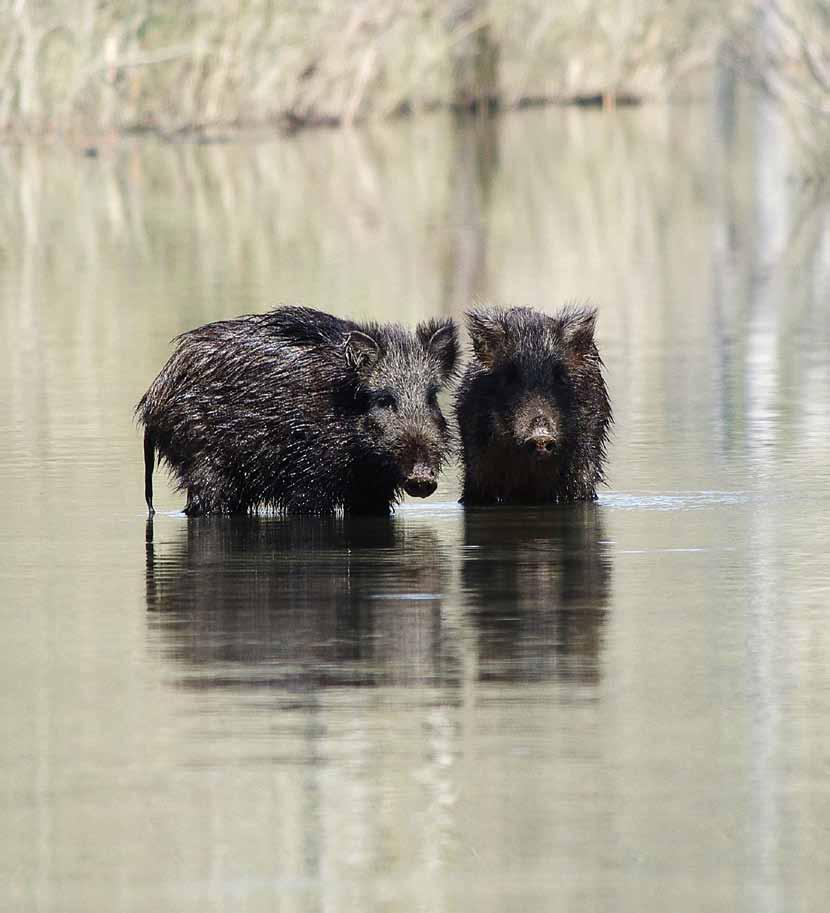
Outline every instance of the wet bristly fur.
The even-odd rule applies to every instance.
[[[414,333],[400,326],[358,323],[304,307],[282,307],[265,314],[245,316],[202,326],[178,337],[176,349],[135,409],[144,428],[148,478],[148,505],[152,511],[151,471],[154,451],[169,467],[179,489],[187,492],[187,515],[247,512],[261,507],[310,514],[329,513],[340,507],[356,512],[386,512],[399,500],[405,480],[416,465],[437,476],[448,449],[449,432],[435,396],[454,371],[458,352],[456,328],[450,320],[431,320],[419,325]]]
[[[478,308],[466,314],[475,356],[460,382],[455,405],[461,438],[464,464],[463,502],[468,505],[503,503],[562,503],[596,499],[596,486],[603,481],[606,444],[612,418],[601,358],[593,338],[597,312],[592,308],[568,307],[552,317],[529,308]],[[551,452],[548,458],[540,459],[527,447],[535,429],[543,427]]]

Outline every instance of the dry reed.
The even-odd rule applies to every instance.
[[[91,132],[152,129],[162,133],[239,126],[343,123],[449,104],[478,94],[505,106],[540,101],[667,95],[710,61],[724,30],[725,17],[715,0],[680,0],[669,7],[658,0],[581,0],[565,5],[533,0],[365,0],[345,4],[339,0],[218,0],[82,0],[72,4],[55,0],[0,0],[0,129],[34,132]],[[469,55],[488,62],[472,74],[481,84],[459,89],[461,65]]]

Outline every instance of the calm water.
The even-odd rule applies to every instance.
[[[734,121],[704,107],[617,113],[530,112],[459,131],[439,117],[365,133],[318,132],[287,141],[199,146],[120,145],[90,160],[62,148],[0,148],[0,813],[0,909],[12,911],[389,911],[531,913],[710,911],[816,911],[827,907],[830,818],[830,215],[793,179],[796,155],[763,110],[748,104]],[[290,301],[404,322],[461,310],[475,298],[552,308],[573,297],[595,301],[617,420],[607,487],[596,506],[463,512],[453,471],[429,501],[406,504],[389,520],[184,519],[181,500],[157,477],[157,520],[145,526],[140,442],[130,411],[169,352],[170,337],[197,324]]]

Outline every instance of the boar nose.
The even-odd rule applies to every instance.
[[[424,465],[416,465],[404,483],[404,491],[411,496],[425,498],[432,494],[437,489],[436,473],[435,469]]]
[[[552,453],[556,445],[556,439],[552,434],[546,431],[537,431],[526,440],[525,445],[526,449],[533,455],[539,457],[547,457]]]

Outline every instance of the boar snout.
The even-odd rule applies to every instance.
[[[404,491],[408,494],[415,497],[425,498],[432,494],[437,488],[437,473],[435,469],[424,464],[418,464],[411,471],[404,483]]]
[[[544,459],[550,456],[556,448],[556,438],[552,433],[546,430],[537,430],[527,438],[524,444],[526,450],[532,455],[538,458]]]

